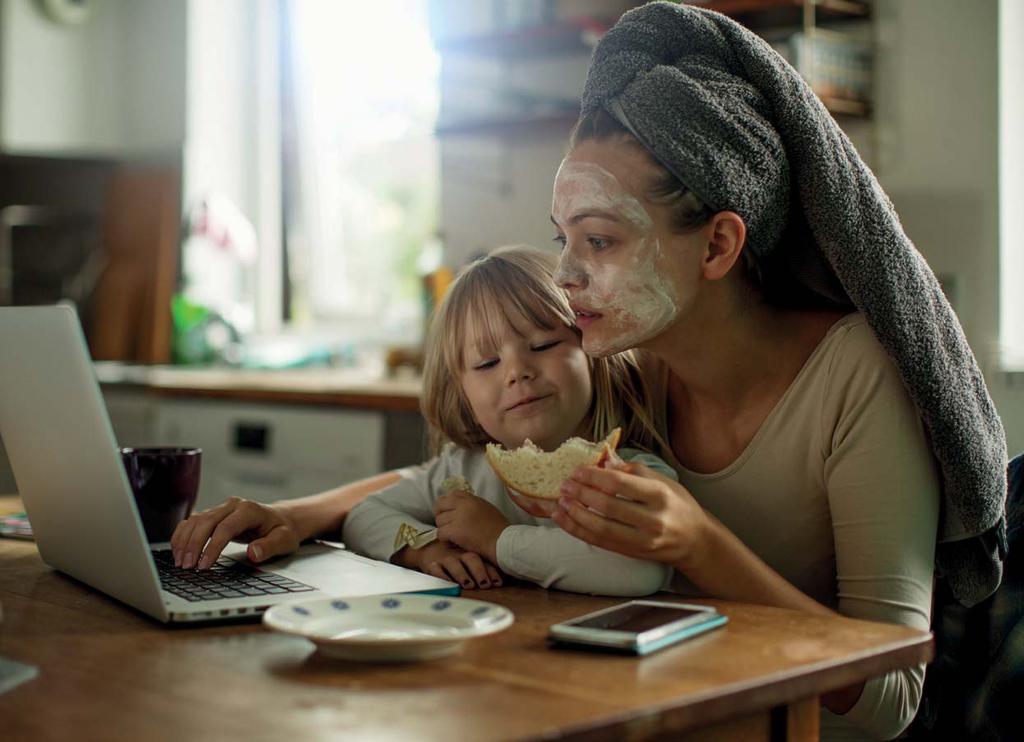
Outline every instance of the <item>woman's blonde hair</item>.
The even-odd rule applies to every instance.
[[[515,327],[520,317],[547,331],[562,325],[580,335],[567,297],[553,279],[558,257],[533,247],[516,245],[498,248],[462,269],[433,315],[426,343],[422,412],[430,427],[432,447],[436,453],[448,441],[465,448],[480,448],[493,440],[479,425],[462,390],[461,378],[465,370],[465,339],[469,336],[471,317],[475,327],[481,326],[486,340],[495,341],[507,326]],[[603,438],[615,427],[623,428],[622,443],[652,451],[655,440],[653,418],[636,356],[631,350],[605,357],[589,359],[594,394],[584,424],[585,436],[594,441]]]

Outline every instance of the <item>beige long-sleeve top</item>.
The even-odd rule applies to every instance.
[[[848,616],[928,629],[940,498],[939,476],[922,424],[894,366],[860,314],[850,314],[834,324],[741,455],[725,469],[711,474],[696,473],[683,467],[669,450],[660,452],[695,498],[779,574],[814,599]],[[869,680],[857,704],[844,717],[822,711],[822,739],[887,739],[898,735],[912,720],[921,698],[924,665]],[[668,369],[653,363],[651,367],[659,397],[666,398]],[[675,578],[672,588],[683,593],[694,590],[681,575]],[[656,422],[664,435],[668,425],[663,413]]]

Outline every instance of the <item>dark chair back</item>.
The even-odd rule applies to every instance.
[[[1024,534],[1024,455],[1018,455],[1008,466],[1007,521],[1007,551],[1001,585],[993,595],[969,609],[959,604],[941,581],[936,588],[932,624],[936,642],[936,656],[927,671],[922,702],[910,734],[911,739],[1001,741],[1024,739],[1024,716],[1019,706],[1024,700],[1024,545],[1021,541]]]

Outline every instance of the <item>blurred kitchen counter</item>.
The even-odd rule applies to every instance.
[[[315,493],[385,471],[422,462],[428,458],[426,427],[419,409],[420,379],[409,374],[392,379],[354,368],[317,368],[282,370],[237,369],[216,367],[144,366],[97,361],[95,368],[116,440],[120,446],[200,447],[203,451],[203,468],[197,509],[209,508],[232,494],[265,503]]]
[[[425,423],[418,409],[422,380],[409,374],[392,379],[351,368],[321,368],[273,370],[131,365],[99,361],[94,366],[118,446],[200,447],[203,451],[203,467],[197,509],[209,508],[233,495],[264,502],[312,494],[385,471],[420,463],[429,457]],[[0,494],[17,489],[0,441]]]
[[[422,380],[409,374],[388,378],[361,369],[337,368],[319,368],[276,370],[244,369],[216,367],[156,366],[129,365],[116,362],[95,362],[95,368],[98,380],[105,388],[140,388],[161,397],[184,397],[222,399],[250,402],[270,402],[333,406],[393,412],[418,412]]]

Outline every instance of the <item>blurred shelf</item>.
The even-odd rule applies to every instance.
[[[525,27],[483,35],[438,41],[437,48],[441,54],[460,54],[497,57],[508,59],[523,59],[589,53],[598,40],[613,24],[614,20],[582,18],[575,20],[546,25]]]
[[[614,19],[581,18],[547,25],[533,26],[469,37],[438,41],[438,50],[443,54],[460,54],[519,60],[525,60],[590,52],[599,39],[614,23]],[[689,0],[689,4],[706,8],[731,16],[756,31],[773,26],[804,28],[804,9],[814,6],[813,25],[820,21],[866,19],[870,17],[871,5],[863,0]],[[568,110],[506,117],[483,117],[439,123],[434,131],[437,136],[483,136],[524,137],[556,134],[567,135],[578,118],[578,110]],[[865,118],[871,114],[870,102],[824,91],[816,91],[826,108],[836,117]]]
[[[824,28],[818,24],[836,21],[865,21],[871,18],[871,4],[865,0],[685,0],[690,4],[719,12],[732,18],[771,42],[783,34],[790,35],[801,32],[810,38],[837,44],[863,45],[871,43],[856,39],[856,35],[837,31],[838,26]],[[868,118],[871,114],[871,102],[835,89],[819,89],[817,81],[812,84],[817,95],[828,111],[838,118]],[[807,79],[807,72],[798,61],[787,57]],[[860,73],[860,68],[852,67],[850,73]]]
[[[869,116],[871,111],[869,103],[863,100],[839,97],[822,93],[816,93],[828,111],[834,115],[839,116],[855,118],[865,118]]]
[[[773,14],[777,17],[772,19],[784,24],[792,23],[794,18],[798,19],[804,8],[805,0],[689,0],[689,4],[700,6],[734,17],[746,18],[761,14]],[[869,17],[871,10],[870,3],[859,0],[808,0],[814,6],[818,20],[865,19]],[[789,20],[783,20],[788,16]]]
[[[548,133],[568,134],[578,117],[578,111],[565,111],[565,112],[515,118],[494,119],[479,119],[439,124],[435,130],[436,136],[474,135],[529,136]]]

